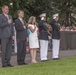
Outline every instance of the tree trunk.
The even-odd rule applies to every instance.
[[[67,8],[66,15],[66,19],[65,23],[66,21],[66,26],[68,26],[72,25],[71,18],[71,10],[70,12],[71,1],[69,0],[67,3]]]

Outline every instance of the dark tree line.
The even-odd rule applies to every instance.
[[[17,10],[21,9],[25,11],[25,20],[29,20],[27,19],[32,15],[37,16],[35,17],[39,18],[39,15],[42,13],[47,13],[47,18],[48,16],[47,20],[50,21],[50,19],[51,19],[53,14],[58,13],[59,13],[60,21],[59,19],[60,23],[64,23],[66,25],[76,25],[76,0],[0,0],[0,7],[5,4],[7,4],[10,8],[10,14],[15,18],[13,19],[17,18]],[[10,5],[10,3],[13,3],[13,5]],[[1,13],[1,9],[0,11]]]

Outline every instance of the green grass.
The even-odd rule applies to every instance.
[[[0,71],[0,75],[76,75],[76,57],[70,57],[72,58],[67,58],[59,60],[52,60],[47,62],[43,62],[35,64],[31,64],[26,66],[19,66],[11,68],[1,68]]]

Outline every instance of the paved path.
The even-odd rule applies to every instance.
[[[62,58],[66,58],[74,56],[76,56],[76,50],[62,50],[64,51],[60,51],[60,56],[61,60]],[[16,55],[12,55],[11,62],[13,65],[18,66],[17,63],[16,59],[17,59]],[[27,54],[26,57],[26,61],[25,59],[26,63],[30,64],[30,59],[31,61],[30,56],[30,54]],[[50,50],[48,53],[48,59],[51,60],[52,60],[52,52]],[[38,51],[37,56],[37,61],[40,62],[40,55]],[[1,56],[0,59],[0,68],[2,66],[1,61]]]

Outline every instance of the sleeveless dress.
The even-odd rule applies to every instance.
[[[29,39],[29,47],[32,48],[39,48],[39,44],[38,37],[38,28],[36,27],[35,31],[32,33],[29,28],[29,32],[30,30]],[[34,30],[34,25],[30,24],[29,23],[28,27],[32,27]]]

